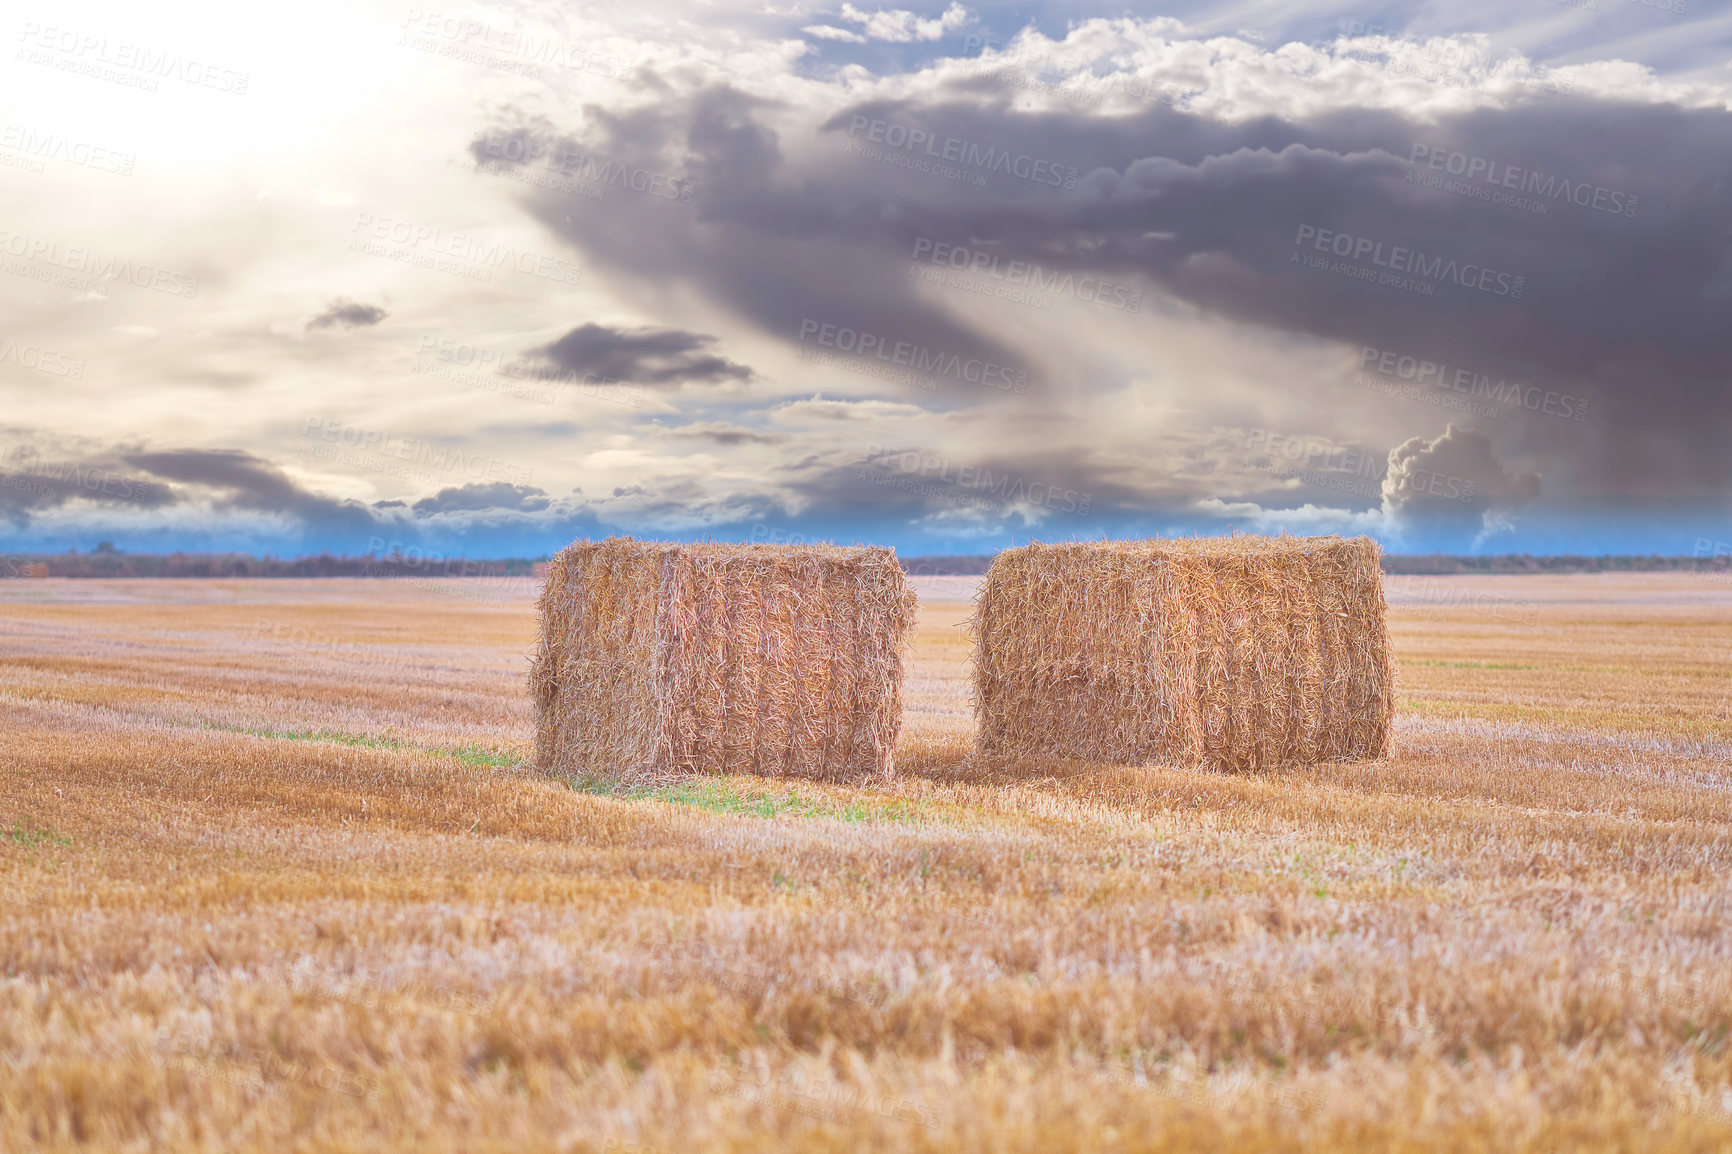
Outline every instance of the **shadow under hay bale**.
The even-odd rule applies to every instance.
[[[974,619],[974,679],[979,726],[977,756],[999,761],[1051,756],[1135,764],[1160,761],[1234,769],[1386,755],[1392,738],[1393,680],[1377,544],[1368,538],[1236,536],[1220,538],[1034,545],[1007,550],[996,557],[979,592]]]
[[[540,644],[530,675],[536,715],[536,763],[546,771],[643,785],[703,773],[749,773],[856,782],[893,773],[893,748],[900,726],[904,654],[915,620],[916,600],[891,549],[868,547],[663,544],[612,538],[573,544],[552,559],[540,604]]]

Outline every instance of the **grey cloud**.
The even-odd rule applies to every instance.
[[[660,285],[685,282],[759,328],[797,346],[810,323],[842,326],[953,356],[1016,366],[1019,357],[993,334],[917,299],[908,285],[906,255],[885,239],[898,234],[895,199],[869,183],[878,174],[855,169],[837,176],[832,162],[824,178],[808,180],[805,193],[790,193],[777,182],[788,178],[780,136],[756,118],[773,109],[766,101],[723,87],[658,106],[654,113],[612,114],[590,107],[580,130],[558,133],[543,121],[509,127],[544,152],[557,147],[604,154],[617,161],[680,175],[696,187],[696,204],[680,209],[644,196],[609,197],[574,213],[562,193],[528,192],[526,204],[549,228],[576,243],[590,261],[618,275]],[[981,392],[978,385],[939,381],[967,397]],[[814,141],[798,142],[808,152]]]
[[[622,329],[587,322],[535,352],[564,372],[643,385],[662,385],[694,382],[750,381],[751,369],[707,350],[716,343],[714,337],[675,330],[650,328]]]
[[[325,495],[302,486],[275,462],[247,451],[230,449],[143,449],[135,446],[107,449],[54,438],[26,427],[0,431],[32,440],[0,454],[0,527],[53,535],[56,526],[88,521],[82,501],[111,516],[129,509],[156,510],[173,506],[258,515],[256,525],[231,529],[282,550],[360,552],[376,540],[533,554],[545,550],[549,541],[567,541],[604,530],[579,488],[559,499],[531,486],[475,483],[449,487],[412,503],[396,499],[365,503]],[[102,532],[120,540],[142,531],[134,518],[106,522]],[[272,523],[277,518],[288,518],[288,526]]]
[[[459,487],[447,487],[434,495],[415,502],[412,511],[423,516],[441,513],[498,510],[518,512],[539,512],[547,509],[552,501],[545,491],[536,487],[494,482],[490,483],[469,483]]]
[[[794,498],[808,520],[858,522],[875,516],[906,520],[963,516],[989,521],[1004,520],[1026,525],[1061,523],[1066,531],[1088,532],[1092,518],[1111,512],[1147,513],[1159,508],[1183,508],[1195,498],[1186,486],[1160,478],[1127,478],[1119,469],[1063,451],[971,451],[942,444],[863,442],[787,464],[781,470],[783,491]]]
[[[160,509],[176,504],[179,499],[171,487],[144,476],[124,462],[106,454],[91,456],[48,455],[32,449],[15,448],[0,458],[0,519],[18,528],[27,527],[37,515],[81,501],[117,508]]]
[[[310,330],[338,327],[361,327],[377,325],[390,314],[382,307],[341,298],[337,298],[328,305],[326,309],[309,320],[306,327]]]
[[[124,458],[128,464],[164,480],[211,489],[220,495],[215,502],[217,508],[289,515],[320,531],[359,534],[367,533],[379,525],[375,515],[362,503],[323,496],[302,488],[276,464],[244,450],[182,449],[127,453]]]

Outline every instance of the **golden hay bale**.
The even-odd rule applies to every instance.
[[[1393,687],[1378,546],[1369,538],[1239,536],[1027,546],[1005,550],[994,560],[978,596],[972,625],[980,754],[996,760],[1048,756],[1137,764],[1160,761],[1235,769],[1387,754],[1391,734]]]
[[[530,675],[536,714],[536,760],[543,769],[641,784],[701,773],[744,772],[852,781],[893,773],[892,753],[900,724],[904,649],[914,626],[916,600],[891,549],[867,547],[670,544],[612,538],[575,543],[552,559],[540,603],[541,642]]]

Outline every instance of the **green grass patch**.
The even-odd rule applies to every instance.
[[[51,828],[44,827],[40,828],[31,823],[14,822],[12,829],[8,831],[0,825],[0,840],[8,840],[28,849],[35,849],[47,846],[70,846],[73,840]]]
[[[222,727],[204,726],[270,740],[300,741],[344,745],[350,747],[399,751],[422,752],[433,756],[448,757],[466,764],[502,768],[518,767],[527,764],[513,754],[476,745],[467,745],[451,748],[415,746],[392,738],[352,734],[320,729],[276,729],[257,727]]]
[[[403,743],[389,738],[348,734],[328,730],[300,729],[282,730],[258,727],[238,727],[228,731],[270,740],[299,741],[335,744],[363,748],[397,750],[406,748]]]
[[[425,751],[436,756],[449,757],[467,764],[503,768],[510,768],[528,765],[524,761],[512,754],[475,745],[467,745],[453,748],[430,748]]]
[[[917,805],[900,799],[861,799],[842,801],[804,794],[795,788],[735,777],[716,777],[662,786],[622,788],[616,783],[593,777],[576,777],[563,779],[574,791],[635,801],[657,801],[706,811],[767,819],[790,818],[828,818],[855,823],[920,822],[922,815]]]

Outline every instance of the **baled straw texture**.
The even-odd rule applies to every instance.
[[[1383,756],[1389,751],[1394,697],[1378,546],[1368,538],[1235,536],[1222,538],[1034,545],[1006,550],[996,557],[979,592],[973,624],[979,753],[991,759],[1058,757],[1137,764],[1159,761],[1245,770],[1282,763]]]
[[[577,542],[552,560],[540,604],[541,638],[530,676],[536,712],[537,763],[545,770],[643,784],[708,773],[742,772],[851,782],[893,774],[893,748],[900,728],[904,651],[913,631],[916,600],[891,549],[867,547],[662,544],[614,537],[602,542]]]

